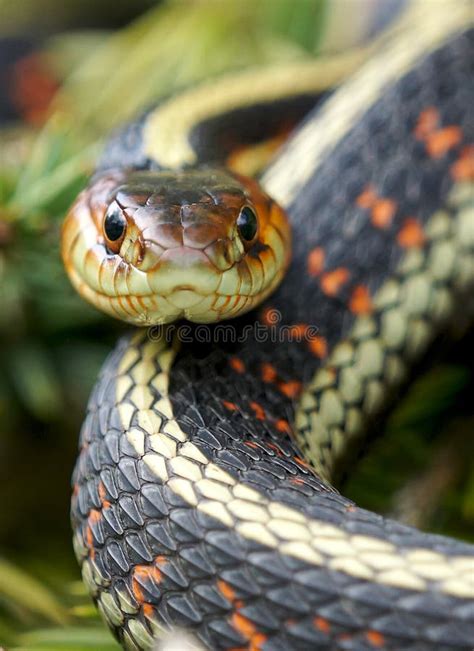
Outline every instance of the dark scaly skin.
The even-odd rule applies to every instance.
[[[384,94],[352,128],[301,191],[290,208],[295,244],[294,262],[285,281],[269,305],[283,315],[280,324],[316,324],[318,338],[305,343],[263,342],[251,337],[241,343],[200,346],[183,345],[171,369],[169,396],[179,427],[205,457],[241,483],[255,489],[269,501],[283,503],[320,522],[330,523],[348,536],[370,536],[394,546],[404,557],[413,549],[425,549],[445,557],[474,556],[473,547],[437,536],[425,535],[356,507],[316,477],[300,458],[297,446],[285,432],[293,421],[297,396],[331,349],[348,335],[358,315],[371,311],[370,300],[393,274],[409,249],[428,250],[427,226],[434,212],[442,206],[452,220],[458,207],[447,203],[454,184],[466,178],[465,150],[473,141],[472,107],[473,89],[468,77],[473,32],[458,37],[425,59]],[[238,515],[230,528],[219,519],[193,508],[165,481],[159,483],[127,439],[116,403],[117,375],[133,376],[134,363],[124,370],[123,356],[130,345],[143,354],[148,344],[123,340],[108,361],[89,405],[89,414],[82,432],[72,511],[78,553],[90,586],[121,642],[131,648],[146,648],[161,625],[191,628],[209,648],[290,649],[470,649],[474,642],[472,600],[439,590],[438,580],[427,580],[421,588],[374,582],[352,572],[330,569],[331,550],[324,551],[322,564],[283,554],[279,531],[275,548],[237,532]],[[149,386],[159,413],[160,388]],[[436,329],[417,353],[417,360],[437,333]],[[253,320],[249,317],[234,324],[238,331]],[[434,109],[429,130],[420,128]],[[160,357],[151,359],[156,373],[160,372]],[[460,302],[463,288],[452,287],[453,293]],[[268,322],[269,314],[264,307],[259,318]],[[129,392],[122,400],[134,402]],[[136,424],[136,409],[130,424]]]

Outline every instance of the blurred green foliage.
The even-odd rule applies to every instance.
[[[60,221],[92,169],[106,132],[161,96],[221,71],[315,55],[324,25],[324,0],[260,0],[256,2],[200,0],[193,2],[177,1],[151,5],[151,9],[123,30],[108,35],[74,34],[51,38],[47,53],[66,79],[55,101],[50,119],[39,133],[23,126],[0,133],[0,357],[0,555],[0,643],[22,651],[44,650],[117,649],[108,632],[102,627],[80,581],[70,542],[69,517],[70,476],[74,462],[77,437],[88,396],[102,362],[123,328],[83,303],[70,287],[61,266],[58,248]],[[390,420],[387,437],[380,441],[347,486],[348,492],[365,506],[387,513],[392,508],[391,495],[430,464],[432,441],[443,435],[452,415],[463,412],[462,400],[473,387],[471,369],[461,356],[448,365],[438,365],[425,382],[418,385]],[[466,537],[474,512],[474,471],[466,460],[427,526]],[[65,5],[49,0],[51,8]],[[2,11],[9,2],[0,0]]]

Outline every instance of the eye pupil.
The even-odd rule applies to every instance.
[[[107,210],[104,221],[104,231],[106,236],[109,241],[114,242],[120,239],[124,232],[126,225],[126,220],[120,208],[116,203],[112,203]]]
[[[249,207],[244,207],[241,211],[237,220],[237,227],[242,238],[248,242],[253,240],[257,232],[257,217],[253,209]]]

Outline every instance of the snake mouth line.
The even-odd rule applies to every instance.
[[[259,291],[254,293],[224,293],[217,291],[206,293],[200,291],[188,284],[178,285],[165,295],[154,292],[139,294],[132,292],[115,293],[111,295],[90,286],[84,276],[71,266],[70,277],[72,283],[85,300],[114,317],[124,321],[144,327],[156,325],[164,325],[175,320],[184,319],[197,323],[209,323],[230,318],[248,311],[265,299],[279,283],[283,274],[274,273],[269,283]]]
[[[194,293],[202,298],[206,298],[213,296],[217,299],[230,299],[237,296],[244,298],[253,298],[266,294],[265,288],[260,291],[254,292],[240,292],[236,293],[217,291],[219,290],[205,292],[190,284],[179,284],[175,286],[169,291],[161,293],[154,291],[139,293],[135,291],[115,291],[109,293],[90,286],[86,277],[71,266],[69,274],[74,285],[80,289],[84,287],[93,295],[106,299],[129,298],[145,299],[158,298],[167,298],[178,292],[185,291]],[[278,273],[273,273],[270,278],[269,283],[274,283],[278,277]]]

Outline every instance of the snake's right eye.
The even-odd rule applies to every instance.
[[[237,228],[244,242],[248,244],[253,241],[257,233],[258,227],[258,220],[255,211],[249,205],[242,208],[237,220]]]
[[[127,222],[122,210],[120,206],[115,201],[109,205],[109,206],[105,214],[103,224],[103,230],[107,247],[112,253],[118,253],[122,244],[126,230]]]

